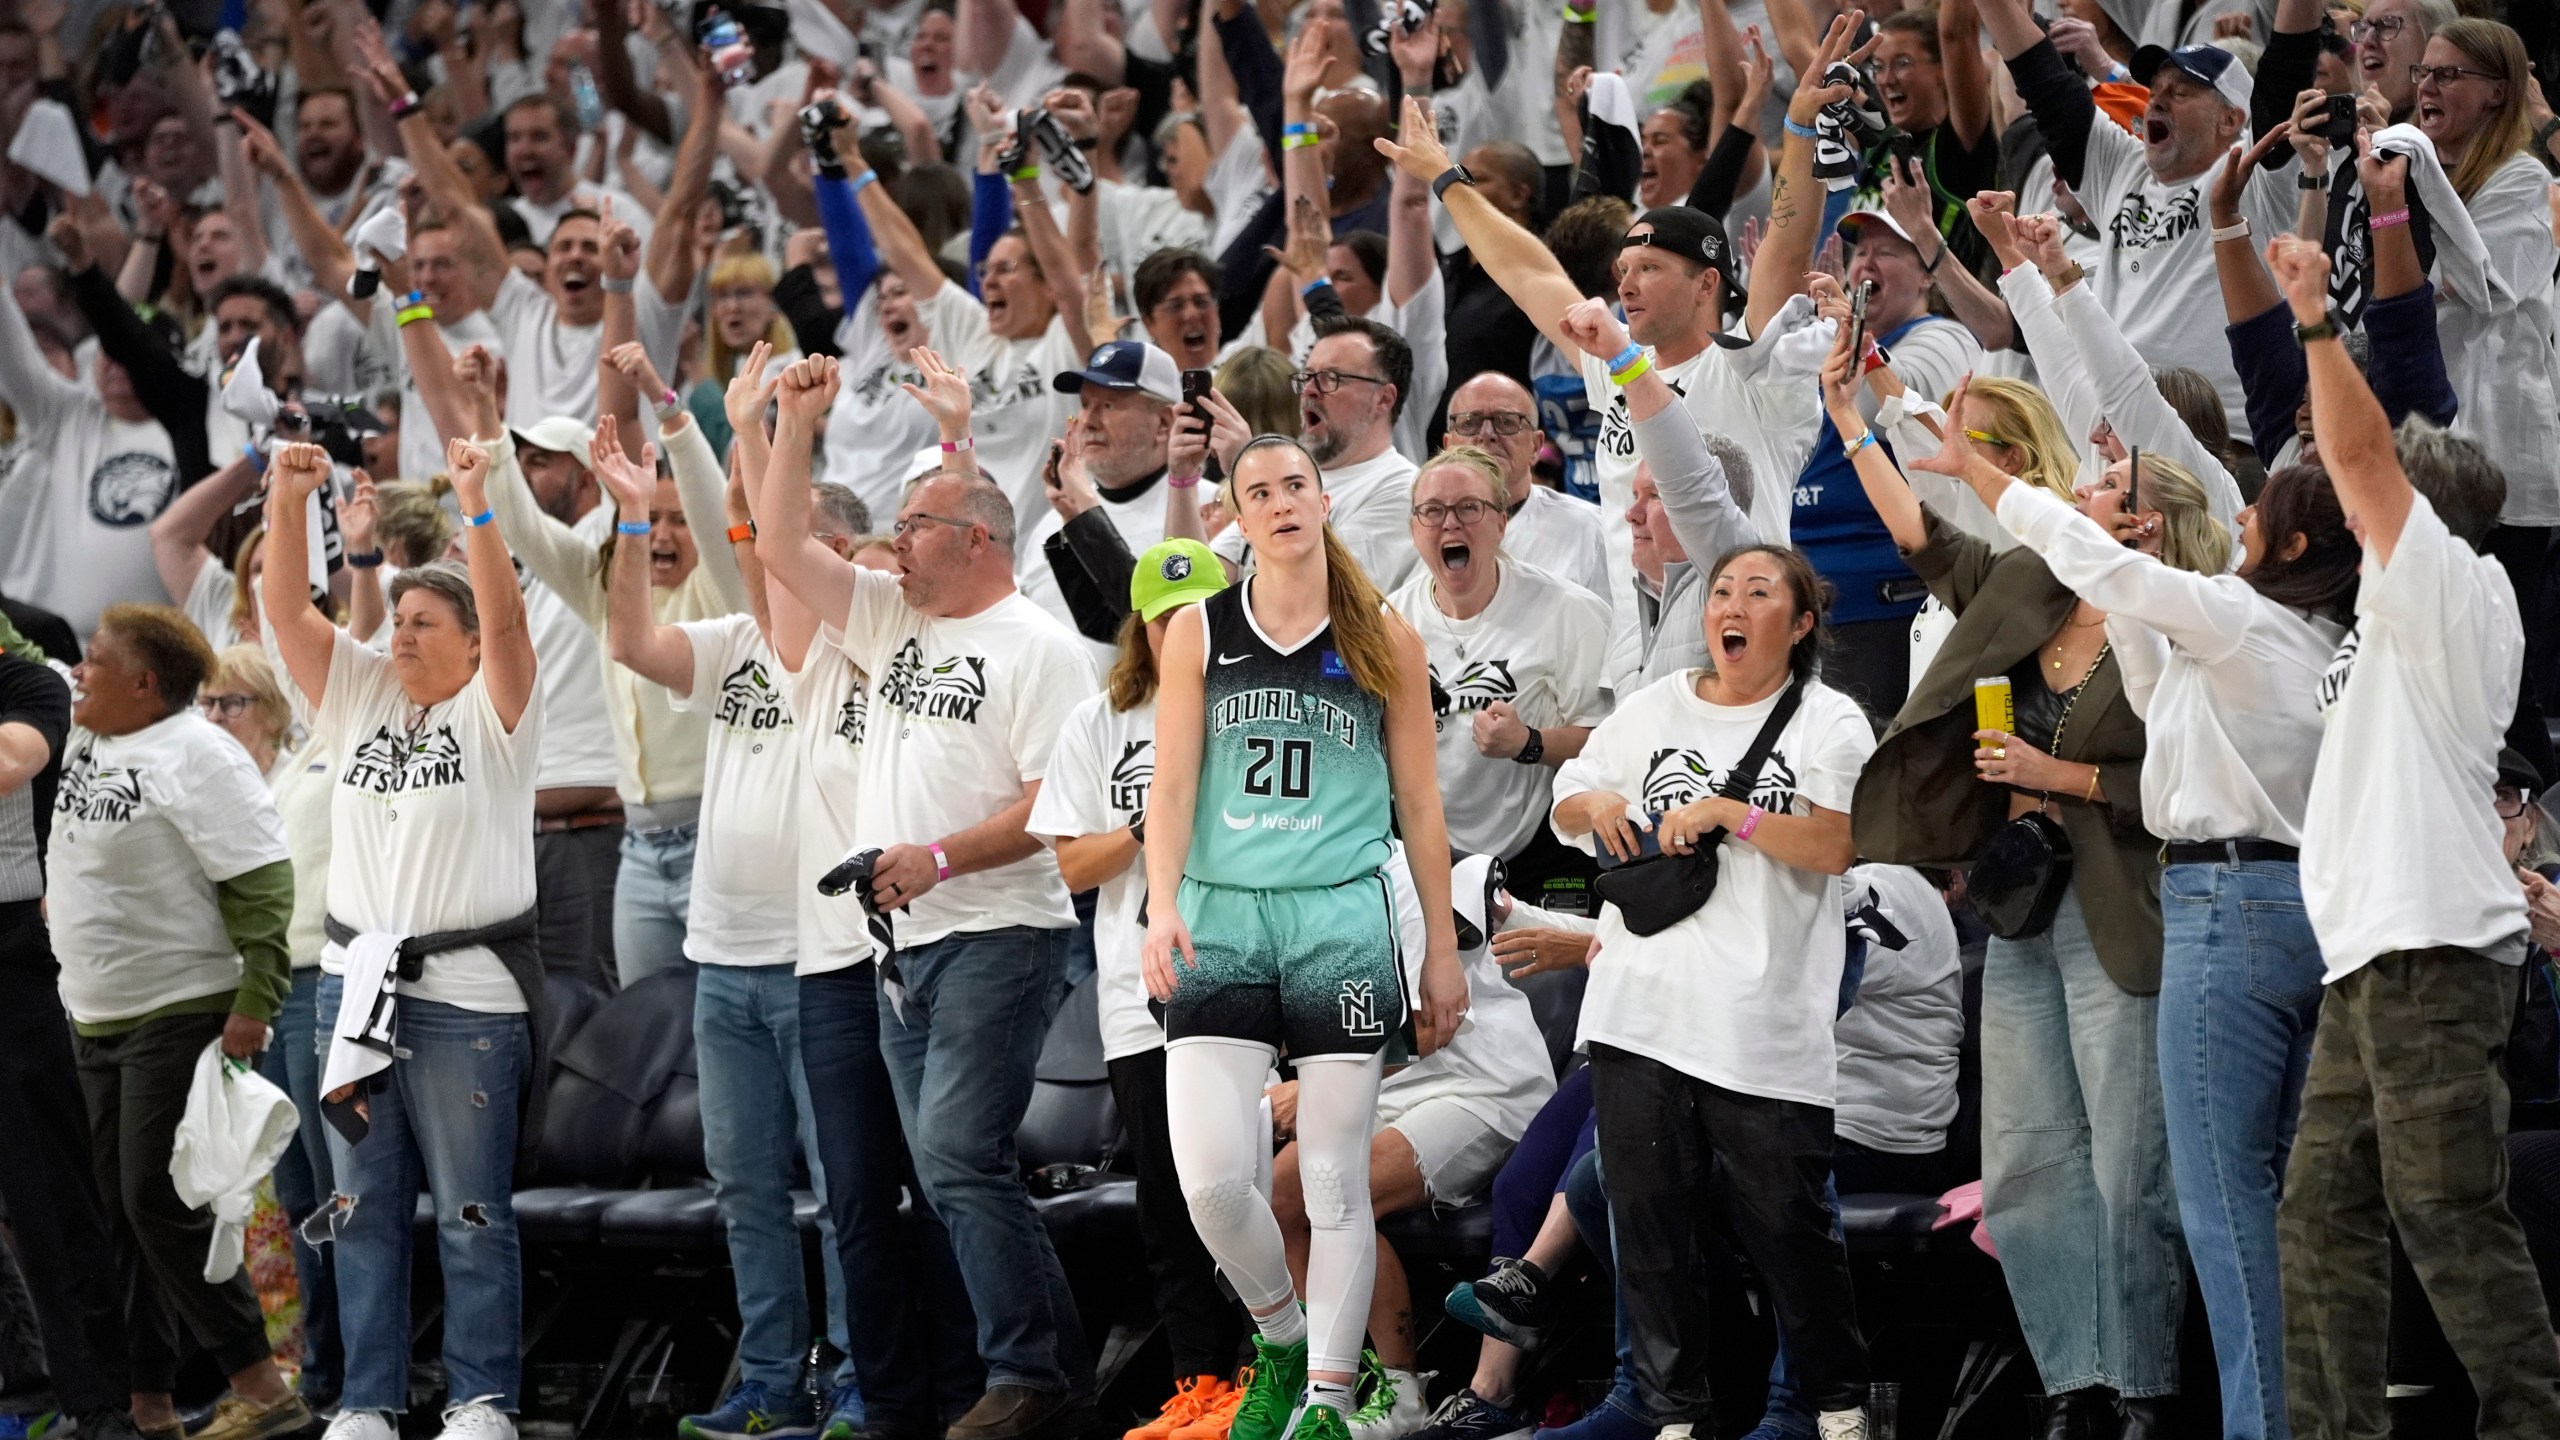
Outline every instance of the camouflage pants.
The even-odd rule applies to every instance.
[[[2394,1227],[2481,1399],[2481,1440],[2560,1436],[2560,1363],[2535,1270],[2505,1200],[2507,1091],[2498,1067],[2511,1022],[2517,972],[2467,951],[2440,948],[2383,955],[2330,987],[2324,997],[2279,1217],[2290,1412],[2296,1440],[2381,1440],[2390,1433],[2385,1393],[2390,1292],[2389,1231]]]

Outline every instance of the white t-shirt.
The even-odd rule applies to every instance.
[[[2554,256],[2550,214],[2545,197],[2549,177],[2536,156],[2519,153],[2494,172],[2465,205],[2496,272],[2514,298],[2510,306],[2493,310],[2481,303],[2486,297],[2446,291],[2438,301],[2440,340],[2449,380],[2462,402],[2450,429],[2478,443],[2503,468],[2510,490],[2500,519],[2511,526],[2540,527],[2560,524],[2560,472],[2553,463],[2560,450],[2560,353],[2554,346]]]
[[[281,752],[266,778],[280,816],[294,871],[295,899],[287,938],[293,968],[316,967],[325,946],[326,878],[333,843],[329,817],[334,800],[335,764],[326,747],[309,738],[299,748]],[[289,693],[299,699],[298,687]]]
[[[1028,20],[1017,12],[1008,46],[995,68],[982,79],[1002,97],[1007,110],[1017,110],[1038,104],[1041,97],[1064,80],[1069,71],[1055,57],[1051,45]]]
[[[579,181],[560,200],[542,206],[520,196],[507,200],[524,220],[535,245],[545,247],[559,220],[573,210],[585,210],[604,216],[608,214],[635,229],[645,247],[653,231],[653,214],[628,193],[616,187]]]
[[[74,726],[67,741],[52,818],[47,904],[64,1005],[75,1020],[93,1023],[135,1018],[177,1002],[224,993],[240,986],[244,966],[223,922],[215,886],[289,857],[280,817],[263,779],[245,749],[190,708],[127,736],[103,737]]]
[[[844,380],[826,421],[824,480],[850,488],[864,503],[875,530],[888,530],[902,502],[909,464],[918,450],[937,443],[939,431],[930,414],[900,387],[902,383],[922,384],[922,376],[905,356],[893,354],[880,328],[877,288],[865,293],[837,330]],[[964,288],[946,283],[932,298],[916,303],[925,344],[939,347],[956,300],[969,300]],[[1017,529],[1025,517],[1016,513]]]
[[[1527,997],[1508,981],[1486,945],[1460,952],[1459,959],[1468,990],[1468,1009],[1450,1041],[1432,1054],[1387,1074],[1381,1086],[1376,1111],[1379,1126],[1389,1126],[1428,1103],[1444,1102],[1465,1110],[1503,1138],[1516,1142],[1552,1095],[1556,1084],[1550,1056]],[[1426,918],[1402,842],[1396,842],[1383,869],[1394,901],[1408,994],[1419,994],[1428,937]]]
[[[1799,296],[1767,324],[1757,341],[1740,349],[1713,342],[1684,364],[1654,367],[1683,399],[1704,433],[1730,438],[1752,461],[1750,518],[1763,538],[1783,544],[1790,532],[1794,480],[1811,454],[1821,415],[1815,376],[1782,358],[1779,338],[1811,317],[1811,307]],[[1605,361],[1585,354],[1580,363],[1588,403],[1601,417],[1601,432],[1594,448],[1594,471],[1607,547],[1609,574],[1633,574],[1631,533],[1625,519],[1640,458],[1622,390],[1611,381]],[[1700,564],[1712,563],[1712,557],[1693,557]]]
[[[603,652],[596,636],[563,598],[519,568],[519,575],[538,664],[537,703],[543,717],[543,740],[537,758],[536,789],[613,787],[620,781],[620,767],[604,685]],[[610,507],[600,507],[592,513],[610,515]],[[388,645],[388,625],[380,639]]]
[[[843,629],[845,652],[870,678],[869,732],[860,757],[855,845],[866,848],[932,842],[980,823],[1021,800],[1027,787],[1045,776],[1055,739],[1070,709],[1096,689],[1096,677],[1070,633],[1033,603],[1013,593],[973,616],[931,617],[909,606],[894,575],[859,569]],[[1017,862],[944,881],[895,916],[895,942],[904,949],[955,934],[1016,926],[1063,928],[1077,923],[1054,857],[1045,849]]]
[[[1364,463],[1326,468],[1321,478],[1333,504],[1327,522],[1381,592],[1391,593],[1406,583],[1421,565],[1412,543],[1410,527],[1412,485],[1418,467],[1392,446]],[[1248,567],[1250,546],[1241,526],[1231,524],[1211,541],[1214,552],[1240,567]]]
[[[1639,938],[1626,928],[1614,906],[1602,907],[1600,945],[1581,1012],[1578,1043],[1615,1045],[1696,1078],[1742,1093],[1829,1107],[1834,1103],[1836,1059],[1833,1030],[1845,949],[1839,878],[1779,863],[1746,842],[1726,841],[1716,890],[1704,907],[1663,931]],[[1779,696],[1744,707],[1712,706],[1694,693],[1699,670],[1674,674],[1623,699],[1553,782],[1557,801],[1593,790],[1612,791],[1656,815],[1712,794],[1747,751]],[[1810,804],[1846,813],[1860,769],[1874,748],[1874,731],[1857,703],[1817,681],[1808,688],[1761,770],[1752,799],[1774,814],[1803,814]],[[1591,835],[1570,842],[1596,854]]]
[[[1602,690],[1611,614],[1603,601],[1541,569],[1507,557],[1501,560],[1497,590],[1484,610],[1468,621],[1452,618],[1434,601],[1434,579],[1426,566],[1388,599],[1423,639],[1433,677],[1448,700],[1445,711],[1436,716],[1438,776],[1451,844],[1460,851],[1508,857],[1516,854],[1544,821],[1552,803],[1552,770],[1544,763],[1527,764],[1481,755],[1474,742],[1474,716],[1495,701],[1510,701],[1530,728],[1596,725],[1609,710]]]
[[[2521,962],[2528,927],[2521,890],[2503,854],[2503,826],[2492,805],[2498,755],[2518,697],[2523,640],[2514,592],[2504,569],[2449,532],[2423,495],[2415,495],[2387,567],[2368,544],[2357,601],[2357,622],[2320,685],[2327,718],[2304,817],[2300,873],[2305,902],[2327,965],[2325,981],[2333,984],[2381,954],[2442,946],[2471,950],[2508,964]]]
[[[1006,492],[1014,507],[1018,557],[1032,517],[1047,507],[1042,476],[1048,443],[1063,434],[1069,416],[1079,407],[1078,397],[1057,392],[1051,383],[1055,375],[1080,368],[1087,357],[1077,352],[1062,317],[1056,317],[1038,337],[1007,341],[989,330],[983,305],[959,286],[946,282],[919,310],[929,307],[928,324],[947,361],[971,380],[974,450],[981,471]]]
[[[1854,867],[1846,878],[1847,904],[1861,909],[1870,900],[1909,943],[1895,951],[1869,941],[1855,1003],[1834,1025],[1839,1067],[1834,1125],[1836,1134],[1869,1148],[1897,1154],[1931,1154],[1943,1150],[1958,1109],[1959,1051],[1965,1028],[1960,944],[1943,898],[1919,872],[1908,867],[1870,864]]]
[[[841,649],[841,635],[821,625],[797,672],[783,672],[793,715],[811,717],[797,727],[803,776],[797,811],[797,860],[794,889],[800,939],[795,973],[807,976],[842,969],[871,958],[871,946],[858,902],[851,896],[831,898],[818,895],[814,883],[855,849],[861,757],[868,729],[868,681]]]
[[[1275,184],[1258,130],[1250,122],[1240,123],[1225,149],[1215,158],[1203,185],[1215,211],[1215,223],[1204,251],[1214,259],[1224,255],[1258,211]]]
[[[505,729],[479,672],[454,696],[421,712],[400,688],[390,660],[338,632],[314,729],[342,762],[331,817],[335,846],[329,879],[329,913],[356,931],[411,935],[481,927],[510,919],[535,906],[535,762],[542,740],[542,706],[528,703],[512,734]],[[512,976],[491,950],[476,945],[428,957],[418,981],[403,985],[404,995],[484,1013],[521,1013],[529,1007]],[[333,943],[323,953],[323,970],[344,974],[345,949]]]
[[[793,964],[797,950],[798,799],[801,788],[801,745],[781,669],[751,615],[679,623],[692,648],[693,680],[689,695],[667,694],[674,709],[708,715],[710,721],[684,953],[699,963],[731,965]]]
[[[1028,828],[1035,837],[1050,840],[1107,834],[1124,828],[1145,811],[1154,763],[1155,707],[1152,700],[1130,711],[1114,711],[1107,693],[1086,697],[1070,712],[1060,732]],[[1104,1059],[1112,1060],[1163,1047],[1163,1030],[1150,1011],[1140,967],[1147,887],[1142,854],[1120,873],[1098,886],[1094,927],[1099,1007]]]
[[[1604,525],[1598,505],[1533,482],[1508,521],[1503,542],[1504,553],[1577,585],[1609,604],[1620,587],[1610,584]]]
[[[507,371],[506,419],[510,425],[530,425],[555,414],[592,424],[597,414],[597,384],[602,335],[602,322],[581,326],[564,323],[550,294],[510,265],[487,315],[500,334]]]

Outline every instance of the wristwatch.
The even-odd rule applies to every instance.
[[[1516,763],[1527,765],[1539,764],[1543,757],[1543,735],[1536,727],[1528,730],[1529,738],[1523,747],[1513,758]]]
[[[2332,306],[2317,323],[2306,325],[2297,322],[2293,328],[2298,344],[2306,346],[2317,341],[2337,338],[2341,331],[2341,315]]]
[[[1453,163],[1450,168],[1434,179],[1431,188],[1435,199],[1445,201],[1446,190],[1454,185],[1463,184],[1473,187],[1477,185],[1477,180],[1470,170],[1462,164]]]

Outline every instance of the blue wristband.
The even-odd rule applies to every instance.
[[[622,521],[618,520],[614,527],[617,534],[635,536],[645,536],[651,533],[652,525],[647,521]]]
[[[243,456],[256,472],[262,474],[268,469],[268,457],[253,443],[243,445]]]
[[[856,195],[869,184],[876,183],[879,177],[876,170],[867,170],[849,182],[848,193]]]
[[[1298,135],[1315,135],[1319,133],[1316,125],[1311,122],[1292,122],[1283,125],[1283,137]]]
[[[1787,133],[1809,139],[1819,139],[1820,133],[1816,128],[1799,124],[1790,117],[1784,119],[1784,128]]]
[[[461,518],[461,523],[468,528],[476,528],[490,525],[494,520],[494,510],[485,510],[476,516],[466,515]]]
[[[1640,345],[1631,341],[1625,349],[1606,363],[1606,368],[1613,373],[1630,365],[1644,353]]]
[[[1319,288],[1329,288],[1332,283],[1328,277],[1320,276],[1303,286],[1301,292],[1302,298],[1310,296]]]

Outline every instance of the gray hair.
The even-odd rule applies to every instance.
[[[959,514],[951,518],[967,520],[986,529],[992,542],[1010,551],[1015,542],[1016,524],[1013,506],[1003,489],[985,474],[949,469],[938,469],[919,476],[910,483],[908,492],[939,480],[950,479],[961,484]]]
[[[1704,437],[1706,447],[1722,467],[1735,507],[1746,514],[1751,510],[1755,487],[1752,461],[1747,453],[1736,443],[1720,434],[1706,433]]]
[[[2426,35],[2430,37],[2460,17],[2461,12],[2453,0],[2413,0],[2413,8]]]
[[[2424,496],[2451,533],[2475,547],[2499,519],[2507,494],[2507,482],[2501,468],[2476,443],[2449,433],[2421,416],[2411,415],[2398,428],[2395,445],[2398,461],[2415,491]]]
[[[851,540],[868,534],[873,525],[866,505],[852,489],[839,483],[819,480],[812,485],[812,512],[832,533]]]
[[[395,611],[405,594],[425,590],[444,599],[458,611],[461,628],[467,633],[477,636],[480,627],[476,599],[466,567],[454,561],[441,560],[403,570],[390,584],[387,604]]]

